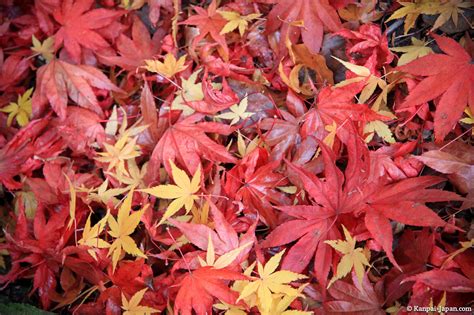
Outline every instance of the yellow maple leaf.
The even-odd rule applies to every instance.
[[[110,244],[98,237],[104,229],[107,222],[109,215],[109,211],[107,213],[101,220],[91,227],[91,213],[89,216],[84,226],[82,237],[78,242],[78,244],[90,247],[91,249],[88,250],[88,253],[97,261],[96,250],[94,249],[101,249],[110,247]]]
[[[459,14],[460,15],[465,11],[462,9],[468,9],[473,6],[473,2],[469,0],[468,1],[460,0],[451,0],[445,1],[440,3],[436,8],[439,15],[434,24],[431,30],[432,31],[442,26],[451,19],[456,27],[458,23]]]
[[[391,130],[388,125],[384,123],[385,122],[378,120],[374,120],[376,121],[371,121],[366,123],[364,127],[364,134],[368,134],[365,138],[365,142],[368,143],[373,139],[374,134],[376,134],[380,137],[386,142],[392,144],[396,142],[396,141]]]
[[[252,139],[248,139],[249,141],[248,145],[246,145],[245,141],[242,135],[238,129],[237,134],[237,145],[238,153],[240,157],[243,157],[249,154],[255,149],[259,146],[260,138],[257,136]]]
[[[325,129],[328,133],[323,140],[323,143],[327,145],[328,147],[333,148],[337,132],[337,124],[334,120],[331,125],[327,125],[326,124]],[[319,146],[314,157],[313,156],[313,160],[317,158],[321,152],[321,148]]]
[[[297,289],[294,288],[289,284],[294,281],[307,278],[307,276],[296,273],[286,270],[274,271],[276,270],[285,251],[284,250],[274,256],[263,266],[259,261],[257,265],[259,276],[256,280],[246,282],[241,290],[238,301],[246,298],[254,294],[256,295],[258,309],[263,313],[269,313],[271,309],[273,301],[275,297],[274,294],[282,294],[288,296],[299,296],[300,294]]]
[[[188,79],[181,78],[181,89],[176,92],[176,96],[173,101],[170,108],[174,110],[182,110],[182,114],[185,116],[188,116],[194,113],[195,111],[192,107],[188,106],[186,102],[200,101],[204,100],[204,94],[202,84],[202,82],[197,82],[198,76],[201,70],[197,70],[190,75]],[[222,83],[210,83],[214,89],[222,89]]]
[[[182,110],[184,115],[188,116],[194,113],[194,109],[187,105],[186,102],[196,101],[200,101],[204,99],[204,93],[202,89],[202,82],[195,83],[201,70],[193,72],[188,79],[181,78],[181,85],[182,89],[176,92],[176,96],[171,105],[171,109],[176,110]]]
[[[366,81],[365,85],[359,96],[359,104],[367,103],[378,87],[382,92],[377,97],[373,103],[371,109],[380,114],[392,118],[396,118],[385,106],[389,92],[393,86],[392,84],[388,84],[382,79],[372,74],[368,68],[350,63],[342,60],[336,57],[333,57],[345,66],[349,70],[358,76],[341,82],[336,85],[338,88],[355,82]],[[364,132],[370,134],[365,138],[366,142],[370,142],[372,139],[375,133],[381,137],[385,141],[389,143],[395,143],[395,140],[389,127],[382,120],[375,120],[367,123],[364,127]]]
[[[196,193],[200,190],[201,170],[199,167],[190,181],[185,171],[180,169],[171,161],[170,161],[173,179],[176,185],[169,184],[156,186],[151,188],[140,190],[159,198],[170,199],[174,199],[169,205],[158,225],[162,224],[166,220],[176,213],[184,206],[187,214],[190,211],[194,203],[199,197]]]
[[[338,87],[342,87],[350,84],[355,82],[366,81],[365,87],[361,92],[359,98],[359,103],[361,104],[366,103],[369,99],[374,93],[378,86],[382,91],[382,95],[386,98],[385,94],[388,94],[386,82],[382,79],[372,74],[368,68],[350,63],[333,56],[334,60],[335,59],[345,66],[345,67],[358,76],[341,82],[335,85]]]
[[[109,180],[108,178],[97,187],[93,188],[84,187],[84,186],[77,187],[77,192],[87,193],[87,198],[85,199],[89,202],[92,201],[102,203],[106,205],[110,203],[114,205],[118,204],[120,201],[115,197],[126,192],[128,188],[108,188],[109,184]]]
[[[221,114],[220,114],[215,117],[222,119],[231,119],[230,125],[233,125],[242,119],[243,120],[252,116],[254,113],[250,112],[246,112],[248,105],[248,98],[246,97],[241,100],[239,104],[233,105],[229,108],[230,112],[228,112]]]
[[[221,16],[228,21],[227,23],[221,31],[220,34],[226,34],[235,30],[238,29],[241,36],[244,34],[248,26],[249,22],[261,16],[261,14],[254,13],[244,16],[240,15],[238,12],[230,11],[217,11]]]
[[[302,291],[308,285],[306,284],[298,288],[299,295],[294,296],[284,295],[283,294],[275,295],[272,302],[272,306],[269,312],[267,313],[262,312],[262,315],[310,315],[314,313],[311,311],[309,311],[287,310],[291,303],[297,298],[303,296]]]
[[[148,315],[150,314],[159,312],[159,310],[157,310],[151,307],[139,305],[144,295],[147,290],[147,288],[144,289],[139,291],[134,294],[130,300],[127,300],[127,299],[123,293],[122,294],[122,308],[124,311],[123,315]]]
[[[413,2],[404,2],[400,1],[399,4],[403,6],[395,11],[387,20],[387,22],[396,19],[405,18],[404,25],[404,34],[407,34],[410,29],[414,26],[417,19],[421,14],[433,15],[438,13],[437,5],[438,7],[440,2],[439,0],[416,0]]]
[[[114,145],[104,143],[105,152],[100,152],[96,153],[101,156],[94,159],[101,162],[108,163],[107,172],[115,168],[117,176],[125,175],[130,176],[125,166],[125,161],[132,159],[141,155],[141,153],[136,143],[137,140],[136,137],[130,139],[129,134],[125,133],[118,139]]]
[[[214,247],[211,236],[211,233],[209,233],[208,238],[208,245],[206,255],[206,262],[198,255],[198,259],[202,267],[207,266],[211,266],[217,269],[221,269],[226,267],[230,265],[234,261],[244,248],[245,248],[253,243],[249,242],[222,255],[216,261],[215,256],[215,252]]]
[[[411,38],[412,45],[408,46],[390,48],[391,51],[397,52],[401,52],[403,53],[400,57],[398,61],[397,66],[401,66],[406,64],[416,59],[427,55],[434,52],[430,47],[428,47],[426,42],[418,39],[412,36]]]
[[[160,75],[169,79],[173,77],[176,74],[182,71],[188,67],[184,65],[186,60],[186,55],[182,56],[177,60],[173,54],[169,53],[164,57],[163,62],[156,60],[145,60],[145,67],[148,71],[160,74]]]
[[[224,302],[220,302],[222,303],[217,303],[213,305],[214,308],[220,311],[226,311],[222,314],[227,315],[247,315],[247,312],[246,312],[244,307],[237,305],[231,305]]]
[[[17,103],[12,102],[8,105],[0,109],[1,112],[8,113],[7,126],[11,126],[11,125],[15,117],[17,122],[20,127],[27,125],[32,114],[32,102],[31,97],[33,90],[33,88],[28,89],[23,95],[18,95]]]
[[[136,188],[145,188],[144,178],[147,172],[147,167],[148,163],[143,163],[141,170],[134,159],[129,159],[131,160],[127,160],[127,170],[129,175],[122,174],[118,174],[111,172],[105,172],[110,175],[116,179],[122,184],[128,185],[124,187],[124,191],[129,191]]]
[[[118,213],[117,220],[112,216],[108,216],[109,235],[116,239],[114,241],[110,246],[108,256],[112,255],[113,271],[114,271],[122,253],[122,250],[129,254],[145,258],[146,256],[137,246],[134,241],[130,236],[132,234],[139,223],[142,215],[147,206],[143,207],[141,210],[130,213],[132,202],[132,197],[134,192],[132,189],[120,207]]]
[[[460,119],[460,122],[470,125],[474,125],[474,116],[469,107],[465,107],[467,108],[464,111],[464,112],[467,116],[467,117]],[[474,128],[472,128],[472,135],[474,135]]]
[[[35,51],[35,55],[40,55],[47,61],[51,61],[54,57],[54,39],[53,37],[49,37],[46,39],[41,43],[35,36],[36,35],[32,35],[32,41],[33,47],[32,45],[31,49],[34,53]]]
[[[356,248],[356,241],[350,234],[344,226],[342,226],[346,240],[328,240],[324,242],[329,245],[339,252],[343,254],[343,256],[338,264],[336,273],[331,280],[328,285],[329,288],[336,280],[341,279],[347,275],[353,268],[360,283],[361,283],[364,276],[365,270],[364,266],[370,266],[366,254],[362,248]]]
[[[68,183],[70,196],[69,209],[70,219],[68,223],[68,228],[70,228],[75,220],[76,204],[76,191],[73,184],[72,183],[68,176],[64,173],[63,173]]]

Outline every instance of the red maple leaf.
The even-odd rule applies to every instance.
[[[3,50],[0,50],[0,91],[7,91],[15,85],[26,77],[30,64],[29,59],[23,58],[18,55],[12,55],[5,59],[4,60],[4,55]]]
[[[46,118],[40,120],[36,120],[32,122],[13,137],[4,147],[0,149],[0,182],[9,189],[17,189],[21,188],[22,184],[14,180],[14,178],[20,171],[21,167],[27,160],[33,156],[34,152],[34,146],[31,140],[36,139],[41,132],[45,129],[49,122]]]
[[[264,150],[256,149],[246,156],[233,168],[226,174],[226,180],[224,189],[228,195],[234,199],[241,201],[251,212],[256,211],[261,215],[264,222],[271,227],[275,227],[277,222],[277,217],[272,205],[286,205],[291,202],[283,193],[277,190],[277,186],[284,186],[287,182],[284,176],[275,171],[280,161],[268,162],[268,153]]]
[[[240,263],[248,254],[252,247],[248,245],[256,240],[254,234],[255,233],[256,223],[243,235],[239,238],[238,234],[229,222],[225,218],[219,209],[211,201],[210,207],[215,227],[215,231],[206,225],[181,222],[173,219],[169,219],[183,234],[189,241],[205,252],[208,248],[209,235],[212,241],[215,251],[218,255],[222,255],[235,249],[241,246],[247,245],[239,254],[232,264]]]
[[[335,165],[335,156],[324,144],[320,144],[323,153],[326,177],[324,181],[314,175],[295,165],[288,164],[291,171],[296,174],[305,189],[314,200],[312,207],[307,205],[283,207],[278,209],[298,219],[285,222],[275,229],[264,242],[264,246],[269,247],[287,244],[295,240],[300,239],[289,251],[283,263],[285,267],[298,273],[307,266],[311,259],[312,253],[316,253],[315,264],[315,272],[320,282],[325,283],[329,270],[330,256],[325,259],[318,256],[318,251],[321,246],[328,246],[322,243],[329,233],[336,234],[333,225],[342,215],[352,213],[356,214],[365,213],[365,224],[372,237],[382,246],[391,262],[398,267],[392,253],[393,235],[389,219],[415,226],[442,226],[447,224],[423,203],[450,200],[463,200],[457,195],[451,192],[425,188],[443,181],[445,179],[429,176],[405,179],[392,184],[388,184],[385,177],[380,177],[370,181],[370,161],[369,152],[362,140],[353,131],[347,134],[340,134],[349,151],[349,160],[344,175]]]
[[[200,7],[196,6],[193,7],[197,13],[197,15],[192,15],[186,20],[180,23],[182,24],[198,26],[199,30],[199,35],[193,38],[192,47],[196,48],[197,43],[203,39],[209,34],[213,40],[221,46],[224,51],[225,56],[229,55],[228,47],[225,38],[225,36],[220,34],[221,31],[228,21],[222,17],[217,11],[217,1],[213,0],[209,6],[206,10]]]
[[[83,47],[93,50],[99,50],[110,46],[109,44],[100,33],[100,29],[111,25],[116,18],[124,14],[124,12],[119,10],[95,9],[88,11],[94,2],[94,0],[64,0],[62,6],[54,11],[54,17],[62,26],[55,35],[55,49],[58,49],[63,43],[66,50],[75,62],[80,63],[82,48]]]
[[[281,118],[265,118],[260,121],[258,125],[261,129],[267,131],[264,135],[265,143],[273,148],[272,151],[272,160],[279,160],[284,157],[287,152],[291,150],[295,146],[301,144],[302,138],[300,134],[300,128],[305,116],[302,116],[298,118],[295,117],[287,111],[280,110],[276,113]]]
[[[198,122],[205,117],[200,114],[194,114],[169,127],[162,136],[153,151],[151,158],[151,162],[155,162],[164,163],[167,170],[171,175],[171,168],[169,162],[171,160],[180,164],[186,167],[190,174],[194,174],[201,163],[201,158],[215,162],[235,163],[236,159],[227,151],[225,147],[215,142],[208,137],[205,133],[214,133],[223,135],[227,135],[233,132],[233,128],[227,125],[213,122]]]
[[[405,279],[404,282],[413,281],[420,282],[434,289],[442,291],[455,292],[463,292],[470,293],[474,292],[474,280],[465,277],[458,273],[452,271],[435,269],[430,271],[429,271],[418,274]]]
[[[70,107],[67,111],[67,117],[65,121],[59,123],[58,129],[60,130],[61,136],[69,147],[77,154],[82,154],[86,153],[90,156],[94,156],[92,147],[96,144],[101,145],[105,140],[105,132],[104,128],[100,123],[100,117],[95,113],[86,109],[78,107]]]
[[[162,32],[158,31],[151,37],[146,27],[139,18],[135,17],[132,28],[131,38],[121,34],[118,39],[116,45],[120,56],[100,55],[100,60],[109,65],[116,65],[128,71],[134,71],[139,67],[145,64],[145,59],[152,59],[154,55],[158,54],[161,47],[160,42],[163,36]]]
[[[378,69],[383,65],[390,64],[394,57],[394,54],[388,49],[388,40],[386,34],[382,34],[380,27],[378,25],[370,24],[364,24],[359,29],[359,31],[352,31],[347,29],[343,29],[335,34],[337,34],[349,40],[350,44],[346,47],[349,60],[355,64],[362,65],[370,69],[372,73],[377,73]],[[357,55],[357,58],[352,57]]]
[[[268,20],[266,32],[269,34],[274,32],[281,27],[282,38],[284,38],[289,34],[291,41],[295,42],[301,34],[303,41],[312,53],[319,53],[323,39],[323,31],[325,27],[334,32],[338,31],[341,27],[341,23],[339,17],[335,8],[331,6],[328,0],[279,0],[276,5],[269,14],[267,18]],[[304,21],[304,27],[293,27],[289,25],[296,21]],[[285,47],[285,40],[280,40],[280,47]]]
[[[215,298],[228,304],[235,304],[239,294],[228,287],[228,281],[235,280],[245,280],[249,278],[237,272],[226,269],[215,269],[214,267],[206,266],[188,272],[182,277],[179,284],[180,288],[176,297],[174,307],[174,314],[191,315],[193,309],[199,315],[212,314],[212,305]]]
[[[28,278],[33,276],[34,280],[32,292],[38,290],[43,307],[48,308],[50,304],[50,296],[56,286],[55,275],[59,269],[65,266],[93,283],[99,283],[103,278],[104,274],[94,265],[94,261],[91,256],[87,254],[85,247],[65,246],[75,230],[67,228],[68,207],[62,205],[59,212],[51,212],[48,220],[46,216],[46,209],[40,205],[36,210],[32,231],[31,232],[23,207],[20,208],[20,212],[16,219],[17,224],[14,235],[5,232],[7,243],[1,247],[7,249],[12,258],[13,263],[9,272],[5,275],[0,276],[0,283],[7,284],[19,278]]]
[[[353,285],[341,280],[335,282],[328,290],[332,298],[333,299],[324,303],[324,307],[327,312],[331,314],[342,314],[365,315],[382,315],[386,314],[382,307],[381,299],[368,279],[365,275],[361,285],[354,274],[352,274]]]
[[[68,101],[68,97],[80,106],[91,110],[102,117],[103,113],[96,96],[92,87],[105,90],[120,92],[121,90],[112,83],[101,71],[94,67],[85,65],[75,65],[59,60],[53,60],[38,70],[36,88],[32,99],[33,115],[38,116],[44,111],[47,104],[51,104],[53,109],[61,119],[66,119],[66,114]]]
[[[436,141],[442,141],[460,119],[465,108],[469,105],[472,112],[474,112],[474,66],[470,55],[457,42],[450,38],[433,34],[432,36],[436,41],[439,47],[445,54],[430,54],[415,60],[397,69],[413,75],[424,77],[420,83],[411,91],[401,106],[406,107],[418,105],[435,99],[436,109],[434,120],[434,130]]]
[[[335,121],[338,125],[345,124],[348,120],[366,123],[375,120],[388,120],[385,116],[378,114],[372,110],[365,104],[357,104],[354,100],[356,95],[363,89],[366,82],[362,81],[347,85],[342,88],[330,87],[326,87],[319,92],[315,110],[310,111],[307,115],[308,116],[319,114],[325,125],[331,125]]]

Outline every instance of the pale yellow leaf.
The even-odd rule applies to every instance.
[[[411,38],[412,44],[411,46],[406,46],[390,48],[391,51],[404,53],[400,57],[398,61],[397,65],[400,66],[404,65],[416,59],[427,55],[433,53],[432,49],[427,46],[427,43],[414,37]]]
[[[185,63],[186,59],[186,55],[182,56],[177,60],[173,54],[169,53],[164,57],[163,62],[156,60],[145,60],[146,65],[145,67],[148,71],[160,74],[162,76],[167,78],[171,78],[178,73],[186,69]]]
[[[131,190],[123,203],[120,207],[118,213],[117,220],[113,217],[109,215],[108,224],[110,229],[108,233],[115,239],[109,249],[108,256],[112,255],[113,271],[115,271],[116,266],[120,258],[122,251],[135,256],[146,258],[146,256],[137,246],[133,239],[129,235],[133,233],[140,221],[141,216],[146,209],[147,205],[140,210],[130,214],[134,190]]]
[[[345,236],[345,240],[329,240],[324,242],[329,245],[335,249],[343,254],[343,256],[338,264],[336,273],[334,277],[329,281],[328,287],[330,287],[335,281],[344,278],[353,268],[355,271],[360,284],[361,283],[365,272],[365,266],[370,266],[367,257],[362,248],[356,248],[356,240],[352,237],[347,229],[343,226],[342,226]]]
[[[23,94],[18,96],[17,102],[12,102],[8,105],[2,108],[0,108],[0,112],[3,112],[8,114],[7,122],[7,126],[11,126],[12,123],[15,118],[19,126],[23,127],[27,125],[32,114],[32,103],[31,96],[34,88],[30,88]]]
[[[54,39],[53,37],[49,37],[45,39],[42,43],[34,36],[36,35],[32,35],[32,42],[33,46],[31,48],[32,51],[42,56],[48,62],[54,58]]]
[[[194,203],[199,197],[196,193],[199,191],[200,187],[201,173],[201,169],[198,168],[191,181],[186,173],[180,169],[171,161],[170,162],[172,170],[173,179],[176,185],[169,184],[167,185],[161,185],[146,189],[139,190],[159,198],[170,199],[174,199],[170,204],[164,214],[159,224],[163,223],[166,220],[177,212],[183,207],[186,209],[186,214],[190,211]]]
[[[157,313],[160,311],[151,307],[145,306],[140,305],[141,299],[142,301],[144,295],[147,290],[147,288],[144,289],[139,291],[134,294],[130,300],[129,302],[123,293],[122,294],[122,308],[124,311],[123,315],[148,315],[153,313]]]

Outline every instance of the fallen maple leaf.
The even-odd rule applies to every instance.
[[[129,174],[125,167],[125,161],[133,159],[141,155],[141,151],[136,143],[137,139],[136,137],[129,139],[129,133],[125,133],[118,139],[114,145],[112,145],[104,142],[105,152],[98,152],[99,157],[95,157],[98,162],[108,163],[107,171],[115,169],[117,176],[129,175]]]
[[[32,42],[33,46],[32,45],[31,50],[38,54],[42,56],[42,58],[48,62],[54,58],[54,39],[53,37],[49,37],[42,42],[42,44],[33,34],[32,38]]]
[[[270,258],[271,259],[263,266],[259,261],[257,265],[259,275],[259,279],[247,282],[240,292],[239,300],[247,298],[252,294],[256,294],[259,307],[263,313],[268,313],[272,305],[273,298],[273,294],[282,294],[288,296],[298,296],[299,294],[298,290],[289,285],[291,282],[307,278],[305,275],[298,274],[287,270],[276,271],[276,270],[285,251],[284,250]]]
[[[198,258],[200,263],[202,267],[209,266],[213,267],[216,269],[222,269],[227,267],[232,264],[245,248],[252,244],[252,242],[249,242],[241,246],[230,251],[225,253],[216,260],[214,247],[211,236],[211,233],[209,233],[208,240],[208,245],[206,253],[206,258],[205,262],[199,255]]]
[[[244,16],[240,15],[238,12],[230,11],[218,11],[220,15],[222,15],[228,22],[221,31],[220,34],[224,34],[229,33],[237,29],[239,30],[240,36],[243,36],[248,26],[248,23],[257,18],[261,16],[261,14],[255,13]]]
[[[397,66],[401,66],[406,64],[419,58],[427,55],[433,53],[433,50],[429,47],[425,41],[418,39],[414,37],[411,37],[411,41],[412,45],[408,46],[390,48],[391,51],[404,53],[400,57],[398,61]]]
[[[20,189],[23,185],[18,181],[13,178],[20,173],[22,167],[35,153],[35,146],[33,141],[37,140],[47,127],[51,119],[41,119],[39,120],[35,120],[31,122],[26,127],[21,129],[13,138],[0,149],[0,182],[9,189]]]
[[[188,67],[184,65],[186,59],[186,55],[182,56],[177,60],[173,54],[169,53],[164,57],[163,63],[158,60],[145,60],[146,65],[144,66],[146,70],[157,73],[166,78],[170,79],[178,73],[182,71]]]
[[[186,213],[190,211],[195,202],[199,197],[196,193],[200,190],[201,172],[200,168],[195,172],[191,181],[187,176],[186,172],[180,169],[170,160],[171,170],[172,170],[171,174],[176,185],[161,185],[146,189],[140,190],[142,191],[159,198],[170,199],[174,199],[169,205],[162,218],[158,224],[161,224],[176,213],[184,206]]]
[[[395,11],[387,20],[387,22],[395,19],[399,19],[405,17],[404,26],[404,34],[406,35],[410,29],[414,26],[419,15],[424,14],[433,15],[437,13],[437,9],[436,6],[439,5],[439,1],[426,0],[416,0],[412,2],[398,2],[403,6]]]
[[[132,255],[145,258],[147,257],[137,246],[134,240],[129,235],[133,233],[135,229],[140,222],[141,217],[146,208],[145,206],[141,210],[130,213],[132,204],[133,190],[128,195],[119,209],[117,219],[112,216],[108,216],[108,224],[110,228],[109,235],[115,238],[114,242],[110,245],[108,255],[112,255],[113,271],[115,271],[115,269],[122,253],[122,250]]]
[[[227,119],[231,120],[230,125],[233,125],[241,120],[241,119],[244,120],[252,116],[255,113],[247,112],[246,112],[248,105],[248,98],[246,97],[242,99],[238,105],[233,105],[229,108],[230,112],[226,112],[215,116],[216,118]]]
[[[194,113],[194,109],[187,105],[188,102],[198,101],[202,101],[204,98],[204,94],[202,84],[202,82],[196,82],[197,79],[200,72],[199,70],[192,73],[187,79],[181,78],[181,89],[176,92],[176,96],[173,101],[170,108],[174,110],[182,110],[184,115],[188,116]]]
[[[0,91],[5,91],[12,87],[21,81],[26,76],[29,69],[30,63],[29,59],[20,57],[19,55],[11,55],[5,60],[3,50],[0,50]]]
[[[100,89],[118,92],[122,91],[117,87],[97,68],[85,65],[75,65],[59,60],[53,60],[39,69],[38,70],[36,88],[32,100],[33,117],[38,117],[43,113],[47,104],[51,104],[53,109],[61,119],[66,119],[66,114],[68,101],[68,97],[80,106],[89,109],[103,117],[103,111],[92,88],[93,87]]]
[[[434,118],[434,126],[435,140],[442,141],[460,119],[465,108],[469,105],[472,112],[474,109],[474,66],[471,62],[471,57],[457,42],[452,39],[432,34],[441,49],[446,54],[431,54],[420,58],[398,68],[400,70],[410,74],[424,77],[422,81],[413,89],[404,101],[403,106],[411,106],[421,104],[440,97],[439,101],[435,102],[437,106]],[[425,66],[429,63],[430,67]]]
[[[353,268],[359,282],[362,283],[365,272],[365,266],[370,266],[366,254],[362,248],[355,248],[356,241],[350,234],[344,226],[342,226],[346,240],[345,241],[339,240],[332,241],[326,239],[325,243],[329,245],[344,255],[341,259],[337,267],[337,271],[335,275],[331,280],[328,285],[328,287],[332,285],[335,281],[344,278]]]
[[[366,275],[364,277],[361,283],[357,280],[354,272],[352,276],[353,285],[350,284],[341,280],[335,282],[328,290],[333,299],[325,302],[324,305],[325,311],[329,314],[343,314],[366,315],[382,315],[387,314],[382,310],[380,299]]]
[[[213,133],[227,135],[231,133],[234,129],[227,125],[211,122],[199,122],[205,116],[200,114],[194,114],[170,126],[162,136],[155,148],[152,154],[150,163],[163,162],[168,173],[172,173],[169,161],[176,161],[185,166],[189,173],[194,174],[201,165],[201,158],[216,162],[220,162],[235,163],[236,159],[222,145],[218,144],[209,138],[205,133]]]
[[[350,61],[355,64],[362,65],[370,69],[371,73],[376,73],[380,67],[390,64],[394,57],[394,54],[389,51],[388,44],[388,40],[386,34],[382,33],[381,28],[377,25],[369,23],[361,25],[358,31],[354,31],[347,29],[340,30],[337,34],[347,39],[350,43],[345,47]]]
[[[98,146],[102,146],[105,140],[105,132],[103,126],[102,127],[100,117],[95,113],[89,110],[79,107],[68,107],[66,120],[60,123],[59,129],[61,136],[72,151],[76,154],[85,154],[90,157],[95,156],[95,149]]]
[[[127,299],[123,293],[122,294],[122,308],[124,311],[123,315],[147,315],[160,312],[157,310],[151,307],[139,305],[144,295],[147,290],[147,288],[144,289],[137,292],[132,296],[130,300],[127,300]]]
[[[80,63],[82,50],[80,46],[94,50],[99,50],[108,47],[109,43],[99,34],[98,30],[109,26],[119,17],[125,13],[119,10],[95,9],[88,11],[94,2],[93,0],[66,0],[62,2],[62,6],[54,11],[54,16],[61,26],[55,36],[54,47],[56,51],[63,43],[66,50],[71,56],[76,63]]]
[[[466,199],[463,204],[462,208],[465,209],[474,205],[474,165],[473,150],[472,146],[459,142],[454,142],[442,150],[431,150],[424,153],[420,156],[414,157],[433,169],[444,174],[448,174],[448,177],[453,184],[463,193],[467,194]]]
[[[328,0],[284,0],[276,1],[277,5],[273,7],[267,18],[268,19],[266,32],[269,34],[274,32],[281,27],[282,38],[284,38],[289,34],[292,42],[295,42],[301,33],[302,40],[312,53],[319,53],[323,39],[323,28],[325,27],[334,32],[338,31],[341,27],[341,22],[334,7],[332,7]],[[297,27],[293,27],[289,24],[296,21],[304,21],[304,26],[301,28]],[[280,41],[280,46],[284,46],[284,41]]]
[[[453,0],[449,1],[442,1],[436,6],[436,10],[439,15],[436,20],[431,30],[432,31],[444,25],[451,19],[457,28],[458,24],[459,16],[463,16],[465,10],[472,8],[472,2],[468,0],[467,1],[461,0]]]
[[[110,248],[110,244],[100,238],[99,237],[106,225],[108,219],[109,213],[101,219],[101,220],[91,227],[91,214],[89,215],[87,220],[84,226],[84,231],[83,229],[82,238],[78,242],[78,244],[87,246],[91,248],[87,252],[97,261],[96,249]]]
[[[239,263],[245,259],[250,251],[252,247],[245,247],[250,243],[255,242],[254,230],[255,232],[256,223],[249,228],[247,232],[239,237],[233,226],[229,223],[219,209],[213,204],[213,203],[209,203],[215,229],[215,231],[205,224],[199,224],[180,222],[176,220],[170,219],[170,222],[178,228],[189,241],[202,250],[209,248],[209,236],[210,234],[215,251],[218,255],[224,255],[238,248],[244,248],[239,253],[236,262]]]
[[[7,126],[11,126],[11,125],[15,117],[19,126],[23,127],[28,124],[30,118],[32,113],[32,106],[31,95],[34,89],[32,88],[28,90],[22,95],[18,95],[17,103],[13,102],[6,106],[7,107],[0,108],[0,112],[3,112],[8,114],[7,122]]]
[[[213,267],[208,266],[187,272],[179,283],[180,288],[176,297],[174,307],[174,314],[191,315],[193,309],[198,315],[212,314],[212,305],[215,298],[232,305],[236,304],[238,293],[230,289],[227,284],[227,281],[234,280],[246,280],[248,277],[237,272],[226,269],[217,269]]]
[[[402,282],[407,282],[414,281],[423,283],[428,286],[434,289],[442,291],[455,292],[474,292],[474,280],[465,277],[458,273],[451,271],[434,269],[407,278]]]
[[[209,34],[214,41],[220,45],[224,52],[224,59],[229,55],[229,51],[224,35],[221,34],[222,29],[224,28],[228,21],[217,11],[217,1],[213,0],[210,4],[206,11],[204,8],[196,6],[192,7],[199,14],[190,16],[187,20],[181,22],[181,24],[198,26],[199,30],[199,35],[193,38],[192,44],[192,48],[195,49],[197,45],[197,43],[203,39]]]
[[[117,41],[117,48],[120,56],[111,55],[113,56],[101,54],[99,56],[104,63],[112,65],[117,65],[128,71],[134,71],[139,67],[144,66],[145,60],[150,59],[161,50],[159,40],[162,35],[161,32],[155,32],[152,37],[150,35],[146,27],[140,19],[135,16],[132,28],[131,39],[123,34],[120,35]]]

